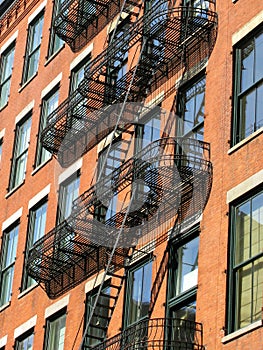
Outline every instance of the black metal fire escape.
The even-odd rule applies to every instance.
[[[101,283],[89,317],[81,346],[91,347],[84,343],[86,336],[103,344],[94,347],[99,349],[114,348],[120,342],[129,348],[145,346],[173,348],[182,343],[202,350],[202,326],[188,321],[178,320],[148,319],[109,340],[104,339],[125,278],[125,269],[137,248],[147,246],[152,240],[159,244],[170,238],[167,230],[173,226],[172,236],[180,231],[181,224],[189,225],[200,216],[208,200],[212,183],[212,169],[209,144],[197,140],[174,137],[165,137],[153,142],[130,158],[124,160],[129,148],[122,148],[122,158],[119,167],[108,168],[105,176],[100,175],[95,183],[74,201],[71,216],[35,243],[30,252],[27,264],[28,273],[42,286],[50,298],[56,298],[88,278],[102,273]],[[131,22],[123,35],[112,41],[108,48],[88,64],[85,76],[78,89],[49,116],[47,126],[41,136],[44,147],[56,155],[63,166],[67,166],[111,134],[106,157],[110,156],[114,138],[122,133],[130,133],[129,147],[133,134],[132,124],[140,123],[143,103],[151,93],[177,73],[185,74],[204,64],[212,51],[216,37],[217,16],[215,10],[215,0],[209,0],[207,9],[182,6],[175,7],[167,6],[167,1],[161,1],[135,22]],[[126,74],[112,84],[107,78],[113,61],[115,66],[126,54],[133,50],[134,58]],[[113,195],[123,199],[123,203],[116,213],[107,217],[106,213]],[[92,30],[95,22],[93,15],[89,14],[79,36]],[[156,279],[152,292],[151,311],[154,307],[157,287],[165,275],[165,270],[161,269],[161,280]],[[100,309],[107,312],[103,325],[95,323]],[[109,279],[111,287],[110,295],[102,291]],[[101,6],[101,16],[107,17],[102,10],[110,4],[106,1]],[[66,29],[72,12],[68,5]],[[94,335],[92,329],[103,330],[100,336]],[[126,5],[125,1],[117,3],[124,9]],[[82,13],[75,7],[75,16]],[[70,33],[69,43],[74,43]],[[143,102],[138,105],[132,102]],[[94,2],[89,0],[88,6]],[[174,329],[178,330],[174,336]]]
[[[41,138],[44,147],[54,155],[58,155],[58,159],[62,166],[67,166],[93,147],[113,130],[118,113],[115,106],[108,107],[110,102],[117,104],[123,101],[132,78],[134,76],[127,101],[137,102],[142,101],[155,90],[180,71],[184,71],[186,66],[189,72],[201,62],[205,63],[212,50],[216,37],[217,17],[215,11],[209,9],[205,12],[197,8],[173,7],[167,7],[167,1],[162,0],[147,13],[129,26],[124,34],[113,42],[109,47],[93,60],[89,64],[86,69],[85,79],[80,83],[78,90],[67,98],[49,117]],[[140,50],[143,44],[148,48],[141,56],[140,62],[135,61],[126,74],[113,85],[107,82],[107,72],[110,64],[120,53],[135,50]],[[134,113],[130,113],[127,124],[134,123]],[[154,42],[159,43],[159,47],[154,47]],[[214,0],[208,2],[214,5]]]

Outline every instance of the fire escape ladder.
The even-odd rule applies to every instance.
[[[85,328],[83,336],[78,350],[81,350],[84,343],[86,337],[89,331],[93,324],[93,319],[95,311],[98,305],[99,307],[104,305],[98,302],[103,294],[103,287],[108,277],[115,278],[119,280],[119,284],[113,284],[117,290],[122,288],[123,280],[125,278],[114,272],[115,268],[119,269],[125,266],[120,266],[117,261],[116,253],[120,239],[123,233],[124,226],[134,198],[134,191],[133,191],[129,205],[115,241],[113,246],[108,252],[108,258],[99,288],[90,312],[88,318]],[[110,316],[107,322],[109,322],[113,313],[115,307],[117,300],[118,293],[114,299],[114,304],[107,307],[110,312]],[[96,339],[101,341],[104,339]],[[96,279],[95,282],[96,284]]]
[[[168,260],[169,256],[168,252],[168,248],[166,247],[161,261],[154,281],[152,286],[151,293],[151,297],[150,302],[149,311],[148,313],[150,319],[160,291],[164,278],[168,269]]]
[[[101,289],[89,326],[86,331],[86,336],[84,340],[84,349],[89,349],[93,347],[89,344],[93,342],[98,343],[104,341],[107,335],[107,331],[108,327],[113,315],[118,299],[126,277],[126,267],[129,263],[131,259],[133,254],[134,248],[128,249],[128,247],[125,251],[125,253],[120,255],[117,251],[113,252],[113,249],[109,248],[107,252],[108,257],[114,256],[110,265],[107,271],[105,270],[106,277]],[[96,278],[98,278],[98,274]]]

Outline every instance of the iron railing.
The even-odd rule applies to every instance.
[[[204,63],[211,53],[216,39],[217,15],[214,9],[215,1],[211,0],[209,9],[204,10],[199,8],[185,7],[167,8],[167,1],[161,1],[134,24],[130,24],[129,28],[104,51],[88,64],[85,73],[85,78],[80,84],[78,90],[74,93],[49,115],[46,128],[43,130],[41,138],[44,147],[52,153],[59,154],[59,161],[64,166],[71,164],[80,156],[93,147],[112,131],[109,121],[113,118],[105,118],[105,112],[106,106],[123,102],[125,98],[129,84],[132,83],[127,101],[137,102],[144,101],[146,97],[167,81],[176,73],[191,70],[200,62]],[[113,84],[107,77],[109,68],[112,62],[120,63],[124,53],[141,46],[146,41],[145,49],[139,62],[134,61],[127,73]],[[102,133],[99,129],[104,128]]]
[[[203,329],[202,324],[193,321],[173,318],[154,318],[152,319],[145,319],[129,327],[122,332],[111,338],[92,348],[94,350],[121,350],[150,349],[158,349],[162,350],[166,349],[173,350],[204,350],[203,341]]]

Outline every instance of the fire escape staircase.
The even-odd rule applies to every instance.
[[[110,168],[106,159],[95,184],[77,198],[74,202],[71,216],[35,243],[30,251],[27,263],[28,272],[43,288],[50,298],[56,298],[88,278],[97,274],[96,280],[101,276],[98,291],[90,312],[80,347],[95,348],[86,343],[87,339],[103,343],[96,348],[105,349],[119,341],[129,344],[131,334],[135,334],[132,347],[138,340],[137,328],[126,331],[112,340],[105,340],[107,330],[126,276],[126,268],[133,255],[136,247],[143,247],[153,240],[159,244],[170,238],[168,228],[174,227],[173,234],[180,231],[181,226],[191,224],[202,212],[208,200],[212,183],[212,169],[209,144],[197,140],[174,137],[162,138],[153,142],[129,159],[124,161],[128,153],[133,133],[130,129],[138,120],[141,110],[133,110],[132,103],[130,113],[125,113],[127,119],[122,119],[124,109],[131,101],[143,102],[150,93],[182,67],[193,68],[198,61],[208,58],[215,41],[217,17],[214,11],[186,7],[166,8],[166,1],[161,1],[142,18],[131,24],[128,30],[87,66],[84,79],[79,86],[78,90],[59,106],[48,118],[48,124],[42,135],[43,145],[54,154],[59,154],[62,145],[62,155],[59,159],[63,165],[72,164],[75,155],[82,155],[100,142],[111,133],[111,138],[105,159],[112,157],[110,152],[114,149],[114,139],[118,133],[131,133],[126,148],[121,147],[121,166]],[[137,56],[126,74],[113,85],[107,82],[109,68],[113,69],[132,48]],[[150,311],[151,316],[166,270],[166,251],[159,269],[159,275],[153,284]],[[121,208],[114,214],[109,217],[97,214],[106,212],[114,194],[124,199]],[[164,329],[171,321],[173,329],[175,320],[149,320],[141,322],[143,330],[146,326],[149,331],[156,328]],[[163,346],[171,347],[179,344],[181,340],[176,340],[174,344],[167,343],[165,338]],[[202,332],[196,322],[194,332]],[[105,322],[98,324],[97,319],[102,316]],[[111,290],[109,294],[103,291],[107,285]],[[203,349],[202,345],[197,344],[195,349]],[[110,105],[121,102],[120,106]],[[213,10],[214,0],[210,0]],[[118,125],[121,118],[122,126]],[[159,339],[158,346],[162,346]],[[196,51],[201,46],[202,50]]]
[[[155,239],[160,243],[168,238],[167,234],[157,228],[168,222],[169,228],[176,224],[180,225],[181,222],[190,223],[200,215],[207,202],[212,182],[212,168],[209,158],[209,144],[195,140],[181,140],[177,138],[169,138],[156,141],[128,160],[110,174],[104,177],[76,199],[73,204],[73,210],[70,218],[60,224],[35,243],[30,252],[27,265],[29,274],[43,287],[50,298],[56,298],[96,273],[103,270],[108,260],[108,247],[113,247],[121,229],[122,233],[118,240],[118,244],[112,256],[116,266],[123,266],[125,258],[128,254],[127,247],[141,246]],[[136,192],[136,205],[131,204],[127,207],[123,206],[115,215],[102,222],[97,219],[96,213],[100,210],[104,210],[114,193],[129,198]],[[143,181],[147,192],[142,189],[137,190],[131,189],[136,180]],[[133,227],[138,227],[137,232],[133,231]],[[193,144],[195,152],[191,151]],[[175,170],[179,172],[175,177]],[[158,221],[154,218],[158,214]],[[162,155],[159,149],[163,149]]]
[[[46,128],[42,132],[41,139],[44,147],[54,155],[58,155],[58,159],[62,166],[67,166],[74,162],[77,158],[92,148],[113,130],[117,119],[116,104],[121,103],[126,99],[127,89],[130,85],[130,91],[126,102],[143,102],[147,96],[175,74],[181,71],[183,66],[190,70],[200,62],[205,62],[212,50],[216,38],[217,16],[213,8],[206,11],[195,8],[187,8],[181,7],[169,8],[166,1],[162,0],[143,16],[129,26],[126,32],[111,43],[108,48],[89,63],[86,69],[84,78],[76,92],[71,95],[63,102],[49,115]],[[107,76],[111,62],[118,64],[118,57],[133,50],[141,50],[144,45],[144,49],[140,57],[140,61],[130,65],[127,73],[113,84],[107,81]],[[135,121],[131,112],[124,121],[129,125]],[[214,5],[214,0],[210,0],[209,4]]]

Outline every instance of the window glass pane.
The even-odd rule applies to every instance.
[[[250,204],[251,203],[247,202],[246,203],[238,207],[237,206],[236,217],[236,232],[235,243],[236,241],[235,262],[236,264],[240,263],[244,261],[250,257],[250,224],[251,220],[250,215]]]
[[[7,303],[11,298],[13,279],[15,259],[16,255],[18,236],[18,225],[10,231],[4,233],[3,238],[1,256],[0,284],[0,305]]]
[[[160,124],[161,122],[159,117],[157,117],[153,116],[149,121],[147,121],[143,127],[143,131],[142,148],[146,147],[148,145],[152,142],[156,140],[160,139],[161,135],[160,134]]]
[[[54,2],[52,18],[52,24],[50,38],[49,47],[49,51],[48,55],[49,57],[56,53],[63,45],[64,41],[55,33],[54,24],[55,19],[58,14],[62,4],[63,4],[64,0],[55,0]]]
[[[177,132],[177,136],[183,136],[194,137],[200,140],[203,140],[203,130],[204,114],[205,92],[205,78],[203,78],[185,90],[180,91],[178,94],[178,100],[177,111],[178,115]]]
[[[173,310],[172,313],[172,317],[174,318],[186,320],[193,321],[195,321],[196,309],[196,301],[194,301],[176,310]]]
[[[28,146],[30,139],[31,122],[31,118],[28,118],[22,125],[18,127],[18,138],[17,155],[19,155],[23,153],[28,147]]]
[[[18,345],[14,348],[17,350],[32,350],[33,348],[33,344],[34,334],[30,334],[29,336],[24,339],[20,340],[18,340],[16,345]]]
[[[262,127],[263,127],[263,83],[259,85],[257,89],[256,107],[256,130]],[[263,52],[263,49],[262,50]],[[262,59],[263,61],[263,58]]]
[[[262,66],[263,58],[263,35],[261,32],[255,39],[255,48],[256,46],[255,53],[255,80],[257,81],[263,77],[263,64]]]
[[[38,143],[37,147],[36,166],[40,165],[46,161],[51,158],[51,153],[44,148],[41,141],[41,134],[44,128],[46,127],[47,123],[47,119],[49,115],[50,114],[58,107],[59,97],[59,91],[57,88],[57,90],[47,97],[46,97],[42,100],[41,117],[39,131]]]
[[[27,257],[30,249],[36,241],[42,237],[44,237],[43,236],[45,232],[46,220],[47,207],[47,203],[48,202],[44,203],[40,206],[31,210],[30,209],[29,218],[29,228],[27,241],[26,252],[26,257]],[[27,275],[26,270],[23,282],[23,289],[29,288],[29,287],[35,283],[36,283],[34,279]]]
[[[177,282],[177,295],[197,285],[198,271],[198,258],[199,236],[193,240],[187,243],[178,249],[178,259]]]
[[[2,58],[2,64],[1,71],[2,69],[1,79],[1,83],[11,76],[12,72],[14,56],[15,47],[14,46],[6,53],[7,54],[3,53]]]
[[[253,81],[254,81],[253,77],[254,59],[254,40],[251,40],[246,46],[242,48],[241,53],[241,91],[245,90],[252,85]]]
[[[263,192],[252,196],[243,203],[235,207],[235,225],[233,228],[235,233],[234,242],[234,251],[235,257],[234,262],[230,259],[233,271],[230,275],[232,286],[231,284],[230,295],[234,297],[229,306],[233,319],[229,329],[233,331],[246,326],[260,319],[261,319],[261,313],[263,297],[263,233],[262,227],[263,223]],[[230,248],[231,255],[233,253]]]
[[[39,50],[35,52],[29,57],[28,75],[28,80],[36,71],[37,73],[38,68],[38,64],[40,52]]]
[[[263,193],[254,198],[252,202],[252,210],[251,231],[251,256],[255,256],[257,254],[261,253],[263,250]]]
[[[48,334],[46,335],[46,339],[47,345],[45,349],[48,350],[55,350],[53,349],[63,350],[64,348],[65,329],[66,323],[66,316],[65,314],[53,320],[48,320],[48,325],[47,329]]]
[[[11,81],[14,57],[15,48],[14,43],[8,50],[8,51],[3,53],[1,57],[0,66],[0,108],[1,108],[7,104],[9,96]]]
[[[237,301],[238,305],[237,310],[237,323],[236,328],[241,328],[251,323],[251,314],[252,292],[252,264],[248,264],[246,267],[240,268],[237,274]]]
[[[254,126],[255,121],[256,91],[254,90],[242,97],[240,102],[241,106],[240,105],[241,111],[241,135],[242,139],[248,136],[255,131],[255,124]]]
[[[263,286],[263,257],[256,261],[254,265],[253,286],[253,292],[252,313],[252,322],[256,321],[261,320],[262,316],[262,312]]]
[[[79,188],[80,178],[76,174],[76,178],[74,178],[70,181],[66,183],[61,185],[59,194],[58,223],[62,222],[64,220],[70,216],[72,209],[72,204],[74,200],[78,197],[79,193]]]
[[[5,244],[4,248],[6,247],[6,249],[4,249],[4,254],[3,253],[4,259],[4,264],[3,264],[5,267],[13,263],[15,259],[17,246],[18,234],[18,227],[16,227],[8,233],[5,234],[4,244]]]
[[[35,50],[40,44],[41,42],[42,33],[43,21],[43,17],[41,17],[32,27],[31,33],[32,37],[31,46],[31,51]]]
[[[1,290],[1,305],[3,305],[10,301],[11,297],[12,290],[13,276],[14,270],[12,264],[12,266],[5,270],[2,274],[1,285],[2,283]]]

